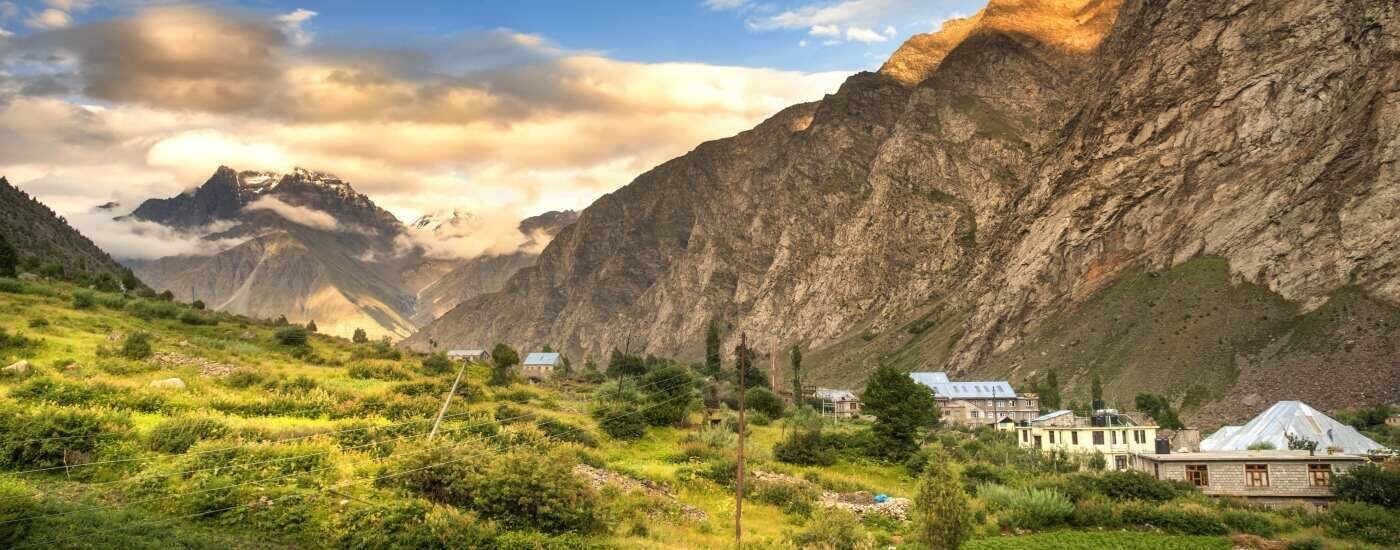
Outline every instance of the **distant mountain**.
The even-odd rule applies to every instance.
[[[294,323],[315,320],[321,331],[347,336],[359,327],[376,336],[402,337],[462,300],[499,288],[499,281],[534,260],[522,223],[521,248],[465,260],[433,253],[419,244],[423,238],[461,238],[473,227],[473,215],[459,210],[424,217],[408,227],[337,176],[299,168],[285,175],[220,167],[203,185],[176,196],[145,201],[128,216],[200,235],[209,240],[234,244],[216,254],[126,261],[155,288],[171,290],[180,300],[200,299],[213,308],[260,317],[285,316]],[[529,228],[554,228],[558,220],[530,221]]]
[[[853,74],[834,95],[783,110],[751,130],[696,147],[594,202],[501,290],[463,303],[403,343],[416,348],[504,341],[599,356],[620,348],[700,358],[706,324],[720,320],[730,350],[742,332],[766,352],[803,345],[811,383],[856,387],[877,363],[968,376],[1004,376],[1020,384],[1056,368],[1068,396],[1085,402],[1092,373],[1101,373],[1110,400],[1129,405],[1137,392],[1160,393],[1197,415],[1240,416],[1277,399],[1301,399],[1321,408],[1400,401],[1400,307],[1400,183],[1396,170],[1396,85],[1400,56],[1392,28],[1400,13],[1394,1],[1314,2],[1122,2],[1115,0],[992,0],[983,11],[903,44],[878,73]]]
[[[31,270],[45,264],[61,266],[65,275],[71,277],[109,275],[120,281],[127,270],[87,238],[71,227],[66,220],[21,190],[11,185],[4,177],[0,177],[0,233],[18,252],[21,262]]]

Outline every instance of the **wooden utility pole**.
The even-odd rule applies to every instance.
[[[455,394],[463,374],[468,361],[463,361],[460,367],[453,384],[443,403],[442,407],[436,417],[428,438],[430,440],[434,439],[439,429],[440,424],[449,408],[451,399]]]
[[[748,368],[749,354],[746,342],[746,334],[741,332],[741,340],[737,359],[739,388],[738,389],[738,428],[737,451],[735,527],[736,548],[741,548],[742,542],[742,506],[744,490],[744,449],[746,425],[745,420],[745,372]]]

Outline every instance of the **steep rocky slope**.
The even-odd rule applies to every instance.
[[[598,354],[627,342],[653,352],[697,356],[705,324],[716,318],[767,347],[808,346],[818,382],[856,384],[875,361],[1025,379],[1054,366],[1078,393],[1092,368],[1106,373],[1113,399],[1126,400],[1139,391],[1163,392],[1203,414],[1238,415],[1223,403],[1301,397],[1323,407],[1400,399],[1399,374],[1393,351],[1400,325],[1389,321],[1400,298],[1397,271],[1400,197],[1395,164],[1400,103],[1400,10],[1393,2],[1280,2],[995,0],[979,14],[904,45],[878,74],[856,74],[836,93],[816,103],[793,106],[740,136],[703,144],[598,201],[500,292],[468,301],[407,341],[410,346],[479,344],[499,340]],[[1135,277],[1166,276],[1176,268],[1213,274],[1191,283],[1259,309],[1261,316],[1210,325],[1217,333],[1158,340],[1143,332],[1126,351],[1110,337],[1082,347],[1056,337],[1083,328],[1162,323],[1148,298],[1109,294]],[[1310,384],[1254,386],[1270,372],[1305,373],[1330,382],[1325,390]],[[1219,305],[1197,299],[1173,314],[1198,318]],[[1292,344],[1345,339],[1364,339],[1350,350]],[[1142,356],[1155,356],[1153,377],[1132,377]],[[1361,306],[1336,308],[1339,295]]]
[[[68,277],[109,275],[119,282],[128,271],[88,239],[75,230],[61,217],[23,191],[11,185],[4,177],[0,177],[0,233],[17,252],[21,263],[33,268],[47,264],[61,266]]]

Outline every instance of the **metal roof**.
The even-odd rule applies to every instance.
[[[1050,420],[1068,414],[1073,414],[1072,410],[1064,409],[1066,410],[1059,410],[1042,415],[1031,420],[1031,422],[1040,422]]]
[[[524,365],[554,365],[558,363],[560,355],[559,353],[546,353],[536,352],[534,353],[529,353],[523,362]]]
[[[1259,450],[1253,451],[1193,452],[1158,454],[1149,453],[1138,455],[1157,462],[1203,462],[1226,461],[1299,461],[1313,462],[1330,461],[1366,461],[1364,457],[1348,454],[1328,454],[1323,451],[1313,453],[1297,450]]]
[[[931,373],[910,373],[911,378],[924,385],[931,387],[937,397],[952,398],[1013,398],[1017,395],[1008,382],[1004,381],[974,381],[950,382],[945,372],[933,372]]]
[[[1200,442],[1201,451],[1243,451],[1253,444],[1264,442],[1272,443],[1276,449],[1288,449],[1287,434],[1316,441],[1320,451],[1330,448],[1337,448],[1346,453],[1364,453],[1385,449],[1381,445],[1363,435],[1353,428],[1337,421],[1299,401],[1280,401],[1242,426],[1226,426]]]
[[[485,350],[477,349],[471,349],[469,350],[451,350],[447,352],[447,356],[477,356],[486,354]]]
[[[827,400],[840,402],[841,401],[858,401],[857,397],[852,391],[848,390],[821,388],[818,388],[814,394],[816,398]]]

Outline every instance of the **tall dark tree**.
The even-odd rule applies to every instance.
[[[744,392],[747,388],[758,387],[772,388],[767,376],[756,364],[756,352],[747,346],[742,338],[740,343],[735,347],[735,369],[736,373],[742,370],[744,378],[744,386],[737,389]]]
[[[721,344],[721,340],[717,322],[713,320],[707,326],[705,343],[706,351],[705,374],[712,377],[719,375],[722,369]]]
[[[356,328],[353,333],[352,338],[352,342],[358,344],[362,344],[368,342],[367,334],[365,330],[361,328]]]
[[[0,235],[0,277],[16,277],[16,269],[19,262],[18,253],[3,235]]]
[[[512,347],[504,343],[499,343],[492,349],[492,360],[494,365],[488,383],[495,386],[502,386],[510,384],[514,379],[512,368],[520,363],[519,353]]]
[[[892,460],[904,460],[919,449],[920,429],[936,425],[939,415],[933,391],[928,387],[915,381],[908,375],[888,365],[882,365],[871,374],[861,395],[862,410],[877,417],[872,432],[875,437],[875,451],[880,457]]]
[[[306,326],[307,330],[313,333],[318,332],[318,328],[314,320],[309,320]]]
[[[1040,389],[1040,403],[1042,407],[1051,410],[1058,410],[1061,405],[1061,401],[1060,388],[1056,371],[1052,368],[1046,374],[1043,385]]]
[[[686,368],[672,363],[667,363],[652,369],[643,376],[639,387],[650,396],[645,399],[651,403],[644,414],[648,424],[656,426],[674,426],[682,423],[695,404],[694,380]]]
[[[614,349],[610,354],[609,361],[605,373],[608,377],[614,378],[635,377],[646,374],[648,369],[646,361],[640,356],[636,355],[623,353],[622,351]]]
[[[1103,396],[1103,391],[1101,379],[1098,370],[1094,370],[1091,379],[1091,408],[1098,409],[1104,407]]]
[[[802,381],[802,356],[801,349],[799,345],[794,344],[791,349],[790,359],[792,372],[793,402],[799,408],[803,407],[805,402]]]

